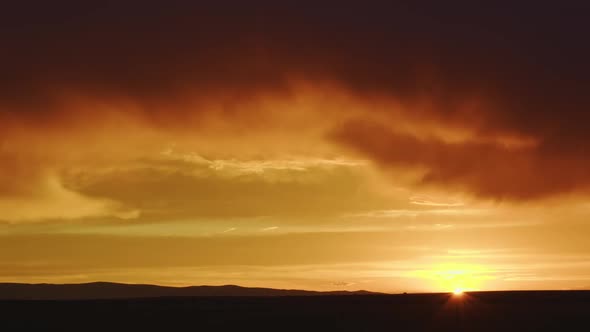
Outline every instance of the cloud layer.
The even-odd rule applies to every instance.
[[[36,194],[54,176],[68,187],[58,195],[76,205],[87,198],[98,204],[81,212],[65,213],[63,217],[105,215],[103,204],[113,196],[108,190],[88,196],[77,181],[66,181],[67,175],[81,169],[92,175],[105,167],[124,169],[149,159],[153,164],[169,162],[161,153],[170,143],[187,153],[200,153],[213,160],[225,160],[220,166],[238,171],[293,168],[306,160],[368,159],[390,178],[393,185],[435,188],[467,193],[482,198],[525,200],[572,192],[586,192],[590,183],[588,172],[588,84],[590,47],[584,41],[589,27],[581,4],[572,3],[550,6],[479,4],[463,1],[450,4],[395,4],[375,2],[361,6],[352,2],[304,4],[290,1],[217,4],[204,2],[172,1],[164,7],[132,1],[106,1],[98,2],[56,1],[32,6],[28,1],[6,5],[0,16],[2,47],[0,87],[0,211],[11,220],[25,217],[13,213],[14,196],[25,206],[37,204]],[[278,164],[271,161],[293,159]]]

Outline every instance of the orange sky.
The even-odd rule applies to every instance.
[[[566,21],[546,7],[523,18],[519,8],[476,8],[464,5],[455,9],[381,4],[359,8],[344,3],[337,9],[317,5],[313,10],[289,4],[258,3],[229,10],[214,5],[180,4],[168,7],[101,4],[96,6],[64,1],[31,11],[16,5],[0,15],[5,52],[0,62],[0,149],[0,282],[66,282],[109,281],[174,285],[219,284],[324,290],[427,291],[523,289],[580,289],[590,287],[589,203],[588,114],[588,48],[574,37],[585,31],[575,24],[575,7]],[[547,24],[548,15],[558,27]]]

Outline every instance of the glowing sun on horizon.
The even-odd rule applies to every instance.
[[[434,264],[431,269],[418,270],[412,272],[411,276],[424,280],[428,280],[434,291],[447,292],[451,292],[455,295],[460,296],[466,291],[471,291],[480,289],[485,282],[494,278],[490,269],[482,265],[455,263]]]

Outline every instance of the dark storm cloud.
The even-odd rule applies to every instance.
[[[526,147],[522,148],[507,148],[496,144],[475,142],[447,143],[432,139],[421,139],[397,134],[387,129],[371,123],[357,122],[342,127],[335,135],[336,139],[365,153],[379,164],[388,167],[418,167],[426,172],[420,178],[421,184],[434,185],[471,192],[481,197],[520,199],[540,198],[558,192],[571,192],[577,189],[587,189],[587,162],[584,155],[565,155],[559,156],[539,148]]]
[[[311,81],[332,81],[362,98],[390,97],[408,106],[425,99],[433,106],[420,112],[408,108],[407,117],[439,122],[442,126],[467,128],[477,135],[514,135],[533,138],[539,144],[519,152],[474,143],[452,146],[439,141],[416,142],[382,130],[368,131],[349,124],[336,129],[338,141],[357,149],[385,167],[401,162],[409,166],[425,166],[431,170],[424,182],[464,185],[474,192],[487,196],[533,197],[586,187],[590,179],[582,170],[589,166],[585,156],[590,145],[587,130],[590,45],[585,42],[590,28],[587,18],[588,4],[574,2],[546,5],[537,2],[497,3],[431,1],[405,4],[345,2],[257,1],[196,2],[192,1],[141,2],[123,1],[80,2],[76,1],[23,1],[4,5],[0,15],[0,37],[2,44],[0,63],[0,118],[17,126],[25,120],[52,126],[74,114],[58,117],[63,99],[75,94],[99,100],[126,98],[142,105],[147,114],[175,121],[182,115],[168,108],[164,113],[158,106],[217,94],[238,99],[261,93],[288,93],[288,79],[295,77]],[[459,106],[469,99],[478,99],[485,107],[469,110]],[[485,165],[475,163],[483,153],[489,162]],[[400,152],[401,145],[415,150],[417,154]]]

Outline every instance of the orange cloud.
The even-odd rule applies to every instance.
[[[434,3],[427,7],[384,3],[360,9],[344,3],[337,8],[315,4],[313,11],[287,3],[234,4],[232,10],[213,4],[176,4],[164,9],[145,4],[138,8],[133,1],[87,7],[70,0],[39,6],[35,13],[16,3],[7,7],[0,18],[3,23],[3,59],[0,65],[0,159],[19,159],[38,168],[54,168],[68,158],[106,159],[141,158],[157,142],[190,144],[189,152],[224,155],[218,159],[229,159],[244,148],[260,154],[307,154],[340,156],[349,147],[386,169],[401,166],[425,168],[422,184],[456,187],[486,197],[535,198],[572,191],[585,191],[590,180],[586,175],[588,103],[584,89],[589,74],[587,60],[588,48],[580,42],[583,30],[569,24],[579,12],[574,6],[564,6],[569,18],[548,28],[542,13],[550,12],[540,4],[534,14],[529,11],[526,26],[496,5],[483,10],[466,3],[452,10]],[[482,14],[477,22],[472,21],[466,12]],[[380,121],[380,125],[367,130],[367,122]],[[335,142],[325,138],[335,131]]]

